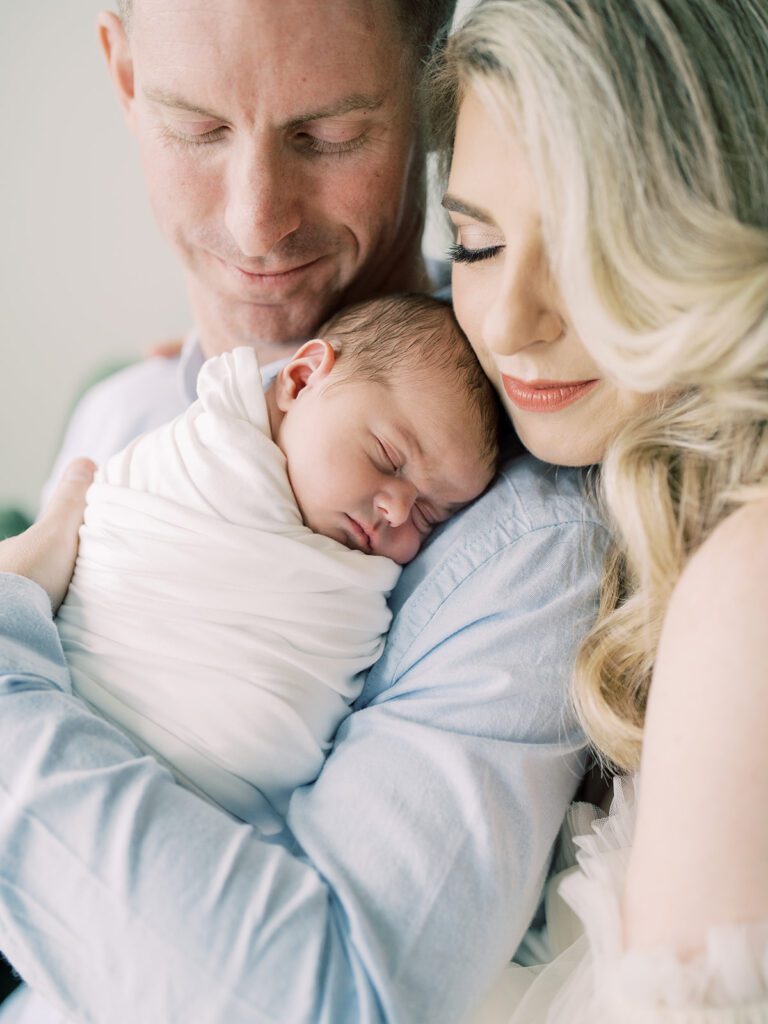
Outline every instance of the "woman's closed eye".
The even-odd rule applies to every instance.
[[[450,261],[458,263],[474,263],[491,259],[503,251],[504,246],[500,244],[476,248],[469,248],[458,242],[451,245],[448,250],[447,256]]]

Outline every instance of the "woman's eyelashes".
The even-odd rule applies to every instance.
[[[505,248],[501,244],[486,246],[479,248],[469,248],[458,242],[457,242],[449,246],[447,255],[449,260],[456,263],[474,263],[491,259],[500,253]]]

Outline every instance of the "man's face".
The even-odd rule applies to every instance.
[[[136,0],[126,61],[134,79],[118,80],[131,127],[138,139],[153,209],[161,229],[178,251],[187,273],[194,314],[205,339],[206,355],[241,344],[302,340],[341,302],[358,296],[356,281],[372,294],[401,260],[403,240],[418,231],[413,56],[404,44],[392,0],[212,0]]]

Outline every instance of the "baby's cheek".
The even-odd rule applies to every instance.
[[[396,547],[390,557],[399,564],[403,565],[407,564],[415,558],[421,548],[422,544],[426,539],[413,527],[412,531],[406,536],[399,538]]]

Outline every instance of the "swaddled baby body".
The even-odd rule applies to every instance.
[[[363,672],[378,658],[390,618],[386,600],[403,564],[413,557],[434,526],[480,494],[491,480],[496,462],[496,407],[492,391],[447,306],[422,296],[399,296],[354,306],[329,321],[320,337],[302,346],[265,393],[255,352],[244,347],[207,361],[198,378],[198,400],[171,423],[137,439],[102,468],[89,492],[76,570],[57,622],[77,693],[170,767],[181,782],[267,832],[280,828],[293,789],[316,778],[339,724],[360,691]]]

